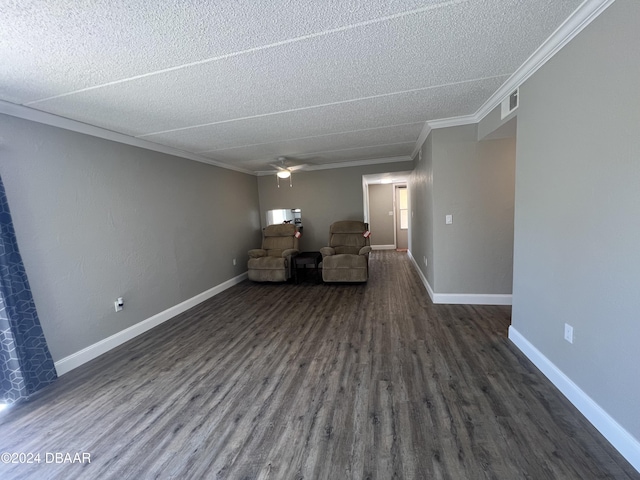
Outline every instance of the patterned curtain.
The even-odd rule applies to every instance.
[[[8,404],[27,397],[56,379],[56,371],[42,331],[29,285],[18,247],[3,184],[0,177],[0,403]]]

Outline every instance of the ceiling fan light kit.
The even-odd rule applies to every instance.
[[[291,172],[288,170],[281,170],[276,173],[277,185],[279,189],[280,187],[280,179],[289,179],[289,186],[292,187],[292,179]]]
[[[281,156],[277,158],[278,164],[269,164],[276,169],[275,173],[276,173],[278,188],[280,187],[279,180],[289,178],[289,186],[292,187],[292,173],[296,171],[305,169],[309,164],[303,164],[293,165],[285,163],[287,161],[287,157]]]

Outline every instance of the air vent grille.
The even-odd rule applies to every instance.
[[[509,96],[502,101],[501,108],[501,119],[503,119],[517,109],[519,105],[519,89],[514,90]]]

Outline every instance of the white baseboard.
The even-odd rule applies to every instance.
[[[204,301],[245,280],[248,275],[246,272],[212,288],[136,324],[100,341],[55,362],[55,366],[58,376],[62,375],[68,372],[151,329]]]
[[[634,468],[640,472],[640,442],[620,425],[615,420],[568,377],[512,326],[509,326],[509,338],[522,352],[561,392],[627,460]]]
[[[434,304],[462,304],[485,305],[512,305],[512,294],[455,294],[435,293],[432,288],[427,279],[424,275],[410,251],[408,251],[409,256],[431,299]]]
[[[434,293],[434,297],[433,302],[437,304],[462,304],[485,305],[512,305],[512,294],[448,294]]]
[[[393,245],[371,245],[373,251],[374,250],[395,250],[397,246]]]
[[[414,266],[417,272],[431,299],[433,303],[437,303],[434,300],[434,292],[427,279],[419,267],[417,263],[410,250],[407,251],[408,255]]]

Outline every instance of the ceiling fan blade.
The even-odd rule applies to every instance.
[[[304,169],[309,166],[307,165],[309,164],[299,164],[301,165],[297,165],[288,167],[288,170],[292,172],[296,172],[295,171]]]
[[[284,171],[288,169],[280,165],[274,164],[269,164],[269,165],[277,170],[282,171]]]

